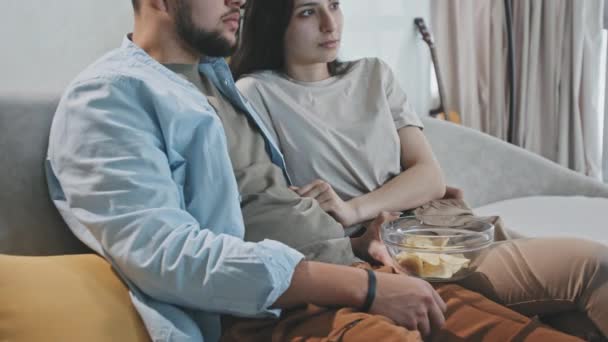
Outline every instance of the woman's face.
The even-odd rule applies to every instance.
[[[340,45],[343,23],[343,17],[338,0],[294,0],[294,9],[285,36],[285,56],[287,64],[295,64],[302,65],[322,63],[326,63],[336,60]]]

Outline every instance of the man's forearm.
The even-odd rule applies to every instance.
[[[357,308],[362,306],[367,292],[367,275],[365,270],[349,267],[315,262],[301,261],[295,269],[291,284],[287,291],[274,303],[273,307],[280,308],[289,308],[305,304],[313,304],[321,306],[335,306],[352,307]]]

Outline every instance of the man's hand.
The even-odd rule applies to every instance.
[[[431,334],[431,332],[440,329],[445,323],[444,314],[446,310],[446,304],[428,282],[402,274],[376,273],[378,280],[376,298],[370,310],[371,313],[383,315],[392,319],[398,324],[410,330],[418,330],[425,337]],[[393,266],[393,260],[380,238],[379,232],[382,225],[397,219],[399,215],[385,212],[379,215],[367,228],[366,232],[360,237],[351,239],[355,255],[362,259],[375,261],[387,266]]]
[[[289,188],[302,197],[307,197],[316,199],[322,209],[336,219],[345,228],[360,222],[356,209],[348,202],[343,201],[336,193],[332,187],[326,182],[321,180],[317,180],[302,187],[291,187]]]
[[[296,268],[289,289],[273,304],[274,308],[294,308],[306,303],[313,304],[324,307],[347,307],[358,308],[364,304],[368,287],[368,276],[365,271],[357,268],[307,261],[301,261]],[[444,315],[446,305],[435,290],[426,282],[408,275],[376,272],[377,283],[376,288],[376,295],[369,312],[387,317],[409,330],[418,330],[425,337],[441,328],[445,320]]]
[[[359,237],[351,239],[351,244],[355,255],[361,259],[373,263],[379,263],[386,266],[393,266],[393,260],[380,238],[380,230],[382,225],[398,218],[399,216],[395,214],[381,213],[366,229],[365,233]]]
[[[429,283],[420,279],[408,276],[377,272],[377,288],[376,297],[369,313],[382,315],[391,318],[398,324],[410,330],[418,330],[424,338],[444,326],[445,320],[444,314],[447,307],[445,303],[439,295]]]
[[[446,187],[446,191],[444,196],[443,199],[460,199],[460,200],[464,199],[464,194],[463,190],[458,188],[447,186]]]

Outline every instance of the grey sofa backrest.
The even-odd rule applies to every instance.
[[[473,129],[434,119],[428,117],[423,119],[426,135],[442,167],[448,184],[463,189],[468,204],[474,207],[508,199],[531,196],[573,196],[608,197],[608,186],[591,178],[570,170],[540,156]]]
[[[66,226],[49,198],[44,172],[44,164],[51,121],[58,101],[58,96],[14,96],[0,95],[0,253],[22,255],[52,255],[88,252],[87,248],[75,238]]]
[[[51,121],[58,102],[58,96],[0,96],[0,254],[49,255],[89,252],[87,248],[75,238],[66,226],[49,198],[44,172],[44,164]],[[474,130],[429,118],[424,118],[425,132],[445,172],[448,184],[463,188],[468,201],[473,207],[511,198],[536,195],[574,195],[608,197],[608,186],[561,167],[543,158]]]

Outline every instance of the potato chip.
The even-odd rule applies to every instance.
[[[403,244],[408,247],[421,248],[427,248],[431,249],[436,248],[442,248],[446,247],[449,241],[449,237],[437,237],[432,239],[428,237],[420,236],[414,236],[405,238]]]
[[[467,265],[471,261],[463,256],[465,255],[459,254],[452,255],[446,254],[439,254],[439,259],[440,257],[441,261],[447,264],[454,265]]]
[[[453,273],[452,269],[446,265],[438,265],[436,266],[432,265],[428,265],[423,268],[423,270],[420,274],[420,276],[427,278],[433,278],[448,279],[452,277]]]
[[[403,252],[397,255],[396,259],[399,265],[415,275],[426,278],[448,279],[461,270],[469,266],[470,260],[462,254],[456,254],[452,255],[438,252],[445,248],[449,242],[449,238],[443,238],[431,239],[427,237],[408,237],[403,242],[405,246],[414,248],[429,249],[429,253],[419,252]]]
[[[441,264],[441,261],[440,254],[434,253],[415,253],[423,262],[430,265],[437,266]]]
[[[400,266],[412,273],[418,275],[422,273],[424,268],[422,260],[415,254],[411,253],[403,252],[396,256],[396,259]]]

